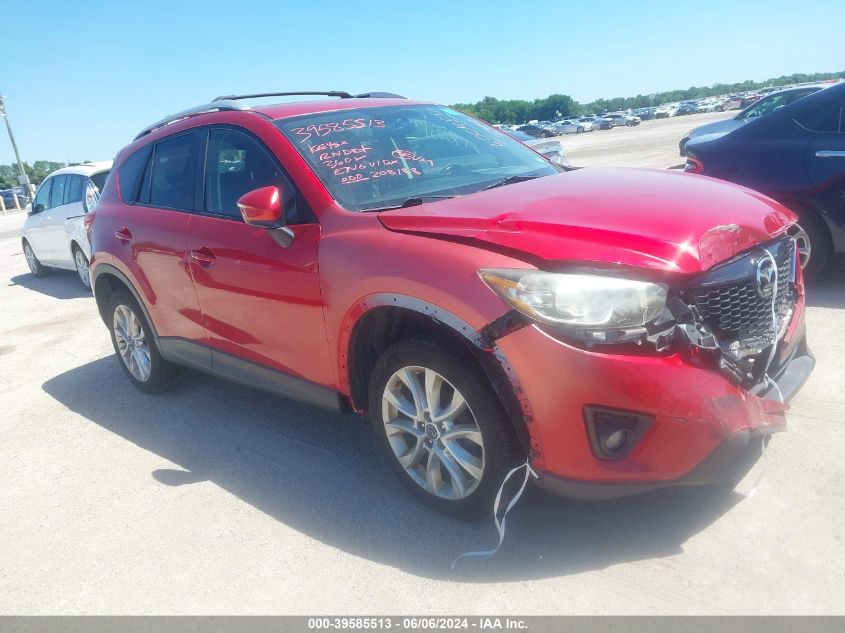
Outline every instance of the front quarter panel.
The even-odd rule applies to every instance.
[[[323,235],[320,246],[321,282],[330,350],[335,350],[338,387],[341,392],[349,395],[350,389],[345,360],[352,330],[357,320],[378,303],[366,299],[390,293],[415,299],[443,310],[477,331],[507,311],[507,307],[477,276],[478,269],[487,267],[512,268],[532,268],[527,263],[493,252],[445,240],[393,232],[383,227],[374,213],[351,213],[338,211],[323,216]]]

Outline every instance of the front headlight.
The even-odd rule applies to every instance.
[[[571,273],[551,273],[533,270],[505,269],[483,269],[478,272],[482,280],[507,303],[520,312],[543,323],[584,328],[617,329],[640,327],[652,322],[663,310],[667,297],[667,286],[663,284],[599,275]]]

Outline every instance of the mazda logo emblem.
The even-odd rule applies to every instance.
[[[776,269],[774,263],[771,258],[765,257],[760,260],[757,265],[756,276],[756,287],[758,295],[764,298],[771,298],[775,284],[776,274]]]

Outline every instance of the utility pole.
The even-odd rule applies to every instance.
[[[13,149],[15,154],[18,167],[20,174],[18,179],[21,186],[26,188],[30,196],[32,195],[29,179],[27,175],[22,161],[19,152],[10,124],[6,109],[5,97],[0,94],[0,116],[3,116]]]

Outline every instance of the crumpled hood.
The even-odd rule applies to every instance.
[[[521,253],[550,262],[564,261],[621,264],[677,273],[697,273],[759,243],[783,233],[796,219],[789,210],[757,192],[710,178],[672,171],[613,168],[586,168],[442,201],[378,213],[381,223],[390,230],[442,237],[457,237]]]

